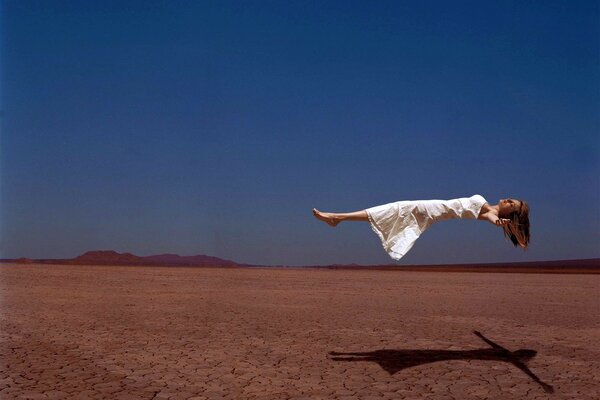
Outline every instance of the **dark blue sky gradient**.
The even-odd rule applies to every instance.
[[[207,254],[249,263],[298,265],[342,263],[392,263],[367,223],[346,223],[334,229],[312,218],[312,206],[327,211],[352,211],[398,200],[447,199],[481,194],[492,204],[505,197],[524,198],[531,206],[531,248],[526,252],[514,248],[492,224],[470,220],[444,221],[427,230],[399,264],[519,261],[600,257],[600,13],[597,1],[491,2],[227,2],[94,2],[4,1],[2,7],[2,93],[0,257],[69,258],[91,249],[111,249],[145,255],[169,252],[183,255]]]

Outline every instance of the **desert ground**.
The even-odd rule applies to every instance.
[[[1,264],[0,269],[0,399],[421,399],[600,399],[600,275],[439,272],[361,270],[82,266]]]

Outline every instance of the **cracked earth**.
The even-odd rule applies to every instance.
[[[0,266],[0,399],[9,399],[321,399],[560,399],[597,400],[600,396],[600,275],[463,273],[306,269],[208,269],[191,268],[23,265],[4,264]]]

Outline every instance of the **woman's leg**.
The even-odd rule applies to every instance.
[[[368,221],[368,215],[365,209],[360,211],[345,213],[332,213],[322,212],[316,209],[313,209],[313,213],[315,217],[327,223],[332,226],[336,226],[340,222],[345,220],[360,221]]]

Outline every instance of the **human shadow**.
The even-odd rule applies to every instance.
[[[528,349],[522,349],[511,351],[486,338],[478,331],[472,332],[492,347],[490,348],[471,350],[393,350],[385,349],[368,352],[329,352],[333,361],[372,361],[377,363],[391,375],[404,369],[433,362],[453,360],[484,360],[508,362],[524,372],[542,387],[545,392],[554,393],[554,388],[540,379],[527,367],[526,362],[536,356],[537,351]]]

